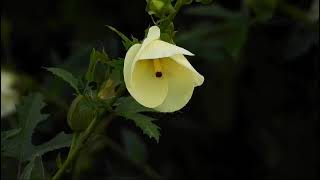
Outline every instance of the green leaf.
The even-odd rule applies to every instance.
[[[127,36],[126,36],[122,33],[113,27],[108,25],[106,25],[109,29],[113,31],[118,35],[120,36],[123,41],[122,42],[126,50],[128,50],[132,45],[136,44],[136,40],[134,37],[132,42]]]
[[[146,146],[139,136],[135,133],[129,130],[125,129],[122,132],[122,138],[124,146],[124,149],[128,156],[134,160],[138,162],[145,163],[147,159],[147,150]]]
[[[36,93],[23,98],[21,105],[17,106],[18,118],[18,125],[21,130],[15,135],[7,138],[6,142],[1,148],[1,152],[6,156],[14,157],[22,161],[28,161],[32,160],[36,156],[40,156],[49,151],[69,146],[71,141],[71,135],[67,135],[63,133],[60,133],[55,137],[51,140],[47,142],[37,146],[33,145],[31,141],[33,132],[37,124],[43,120],[47,119],[48,115],[41,113],[41,109],[45,106],[42,95],[38,93]]]
[[[110,60],[109,56],[105,53],[105,51],[100,52],[96,50],[93,48],[91,53],[90,56],[90,63],[86,74],[86,78],[87,82],[89,82],[93,81],[95,76],[96,70],[96,66],[98,62],[106,63],[109,64]]]
[[[149,136],[149,138],[153,138],[158,142],[159,142],[160,134],[160,127],[159,127],[155,124],[153,122],[155,119],[152,118],[138,113],[127,112],[119,113],[118,111],[118,115],[134,121],[135,125],[140,128],[143,132],[145,134]]]
[[[115,59],[110,61],[104,62],[114,68],[121,70],[123,69],[124,61],[123,59]]]
[[[8,144],[7,140],[12,137],[13,137],[18,134],[21,130],[21,128],[16,128],[18,129],[14,129],[6,131],[1,132],[1,151],[2,153],[2,149],[6,148],[7,144]]]
[[[154,112],[156,111],[150,108],[145,107],[140,104],[130,96],[126,97],[123,97],[119,98],[115,104],[113,105],[117,106],[115,110],[116,112],[121,113],[130,113],[147,112]]]
[[[57,76],[61,78],[65,81],[69,83],[77,92],[79,92],[78,87],[79,82],[78,79],[77,79],[69,72],[63,69],[57,68],[46,68],[46,70],[50,71],[52,73]]]
[[[98,61],[98,59],[96,57],[96,53],[95,49],[93,49],[90,55],[90,61],[88,69],[86,75],[86,79],[89,83],[90,82],[92,81],[94,77],[94,73],[96,64]]]
[[[17,134],[21,131],[21,128],[16,128],[18,129],[13,129],[6,131],[1,132],[1,141],[4,141],[13,136]]]

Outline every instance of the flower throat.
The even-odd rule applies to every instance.
[[[156,60],[153,60],[154,69],[155,71],[155,75],[157,78],[161,78],[162,76],[162,69],[161,64],[159,59],[154,59]]]

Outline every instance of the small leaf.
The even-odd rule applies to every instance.
[[[96,73],[96,66],[98,62],[107,63],[107,65],[110,61],[110,59],[109,57],[104,51],[100,52],[96,50],[93,48],[91,53],[90,56],[90,63],[86,74],[86,78],[87,82],[92,82],[94,80]]]
[[[139,127],[143,132],[145,134],[149,136],[149,138],[153,138],[158,142],[159,142],[160,134],[160,127],[153,123],[154,119],[150,117],[137,113],[117,113],[121,116],[134,121],[137,127]]]
[[[79,92],[78,87],[79,82],[78,79],[77,79],[69,72],[63,69],[57,68],[47,68],[45,69],[51,72],[55,75],[61,78],[67,82],[78,92]]]
[[[128,50],[131,46],[135,44],[135,42],[130,40],[129,38],[119,31],[113,27],[108,25],[106,25],[109,29],[113,31],[119,36],[120,36],[123,41],[122,42],[126,50]]]
[[[89,82],[93,81],[93,78],[96,64],[98,60],[96,57],[96,52],[94,48],[93,48],[90,55],[90,61],[88,69],[86,75],[86,80]]]

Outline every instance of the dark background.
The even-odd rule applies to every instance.
[[[275,180],[279,179],[298,180],[313,180],[318,176],[319,154],[318,138],[319,116],[319,46],[318,31],[313,30],[297,20],[292,19],[278,11],[270,21],[249,27],[248,37],[237,60],[227,57],[218,60],[209,57],[197,56],[202,51],[197,51],[195,46],[202,45],[179,40],[179,33],[186,33],[199,24],[212,19],[188,14],[185,9],[180,12],[175,21],[175,26],[178,31],[177,44],[197,54],[189,60],[206,79],[202,87],[197,87],[189,104],[180,111],[173,114],[165,114],[155,115],[160,120],[156,122],[161,128],[161,136],[159,144],[147,138],[132,124],[119,120],[112,122],[108,133],[110,137],[121,144],[120,130],[126,128],[138,134],[146,143],[148,152],[147,161],[164,179],[230,179],[241,178],[251,180]],[[67,106],[73,98],[71,89],[45,71],[42,67],[56,66],[63,67],[76,74],[81,74],[85,69],[89,61],[89,55],[92,48],[105,49],[113,57],[125,57],[125,51],[118,37],[104,26],[111,25],[127,35],[131,34],[142,40],[145,30],[152,22],[145,10],[145,0],[129,0],[116,1],[100,0],[93,1],[85,0],[60,0],[54,1],[32,0],[26,1],[6,0],[2,2],[1,26],[9,29],[5,36],[1,35],[1,65],[35,79],[24,93],[39,89],[47,92],[48,109],[52,115],[49,121],[39,126],[35,144],[49,139],[62,130],[70,132],[65,121]],[[129,177],[133,179],[141,179],[143,174],[105,146],[100,147],[85,153],[89,158],[85,160],[93,163],[94,168],[81,170],[81,176],[74,176],[80,179],[92,178],[103,179],[119,179]],[[236,1],[216,1],[227,9],[236,10],[240,9],[240,3]],[[289,1],[295,6],[303,10],[309,9],[312,1]],[[50,164],[58,152],[47,153],[44,159],[51,172],[54,165]]]

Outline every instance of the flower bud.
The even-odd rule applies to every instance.
[[[77,131],[82,131],[86,129],[89,125],[92,120],[94,115],[94,111],[90,108],[87,106],[86,106],[84,97],[81,95],[80,95],[74,99],[71,105],[68,113],[67,118],[68,123],[72,130]]]
[[[147,2],[146,11],[147,11],[149,15],[154,15],[158,17],[160,17],[159,18],[172,13],[175,11],[171,3],[171,0],[147,0]]]

